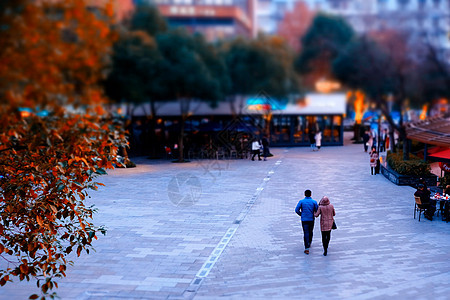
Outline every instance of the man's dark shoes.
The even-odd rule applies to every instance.
[[[327,250],[325,250],[323,254],[325,256],[327,256]]]
[[[309,250],[305,250],[304,253],[308,255],[309,255]]]
[[[433,220],[432,216],[426,215],[425,216],[426,218],[431,221]]]

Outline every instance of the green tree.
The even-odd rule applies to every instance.
[[[353,28],[341,17],[322,14],[318,14],[314,19],[311,25],[302,39],[302,50],[296,59],[294,64],[296,71],[305,76],[307,75],[310,77],[309,84],[311,84],[321,77],[328,77],[332,76],[331,66],[333,61],[340,53],[343,48],[351,41],[355,34]]]
[[[160,83],[163,88],[164,86],[163,99],[176,100],[180,103],[180,111],[181,115],[180,120],[179,151],[179,162],[184,162],[184,144],[185,124],[190,114],[191,105],[194,100],[199,100],[207,103],[214,107],[223,96],[223,90],[218,73],[223,72],[225,66],[221,66],[221,59],[215,48],[210,46],[201,35],[190,35],[185,30],[177,29],[156,36],[160,52],[163,56],[162,67],[165,71],[160,74]]]
[[[249,41],[239,38],[223,45],[222,49],[228,72],[231,83],[229,93],[240,100],[240,110],[243,106],[243,97],[247,95],[254,95],[264,92],[275,99],[283,99],[287,98],[289,94],[299,90],[299,84],[297,76],[293,70],[292,65],[294,56],[293,52],[284,40],[277,36],[269,37],[261,35],[255,40]],[[230,97],[231,102],[234,102],[234,98]],[[233,112],[239,116],[240,112]]]
[[[112,63],[111,70],[105,83],[105,89],[110,98],[118,102],[124,102],[138,105],[153,99],[153,103],[159,87],[157,80],[158,76],[158,66],[162,58],[159,52],[155,40],[143,31],[137,31],[133,32],[128,32],[122,35],[113,47]],[[156,114],[156,109],[151,112],[152,117]],[[134,106],[129,113],[132,115]]]
[[[136,7],[134,14],[125,23],[127,25],[120,38],[115,44],[113,48],[112,65],[112,69],[105,83],[105,88],[108,95],[117,102],[127,103],[127,112],[131,117],[135,108],[139,106],[145,111],[148,121],[148,132],[143,139],[147,142],[144,147],[149,147],[151,157],[157,157],[157,151],[156,137],[155,133],[157,114],[157,101],[162,101],[162,95],[164,89],[159,80],[159,76],[163,71],[161,62],[162,57],[159,52],[157,43],[154,37],[159,33],[164,33],[167,29],[167,23],[160,14],[156,6],[147,4],[141,4]],[[145,104],[150,104],[150,111],[145,110]]]
[[[134,12],[130,19],[126,22],[128,28],[132,31],[143,31],[151,36],[155,36],[156,34],[166,32],[168,28],[167,22],[160,14],[157,6],[147,3],[139,3],[136,7]]]

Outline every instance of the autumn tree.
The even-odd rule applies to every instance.
[[[417,48],[409,44],[407,35],[391,31],[382,34],[367,36],[362,36],[352,41],[334,62],[333,69],[335,76],[345,84],[354,89],[361,89],[366,93],[369,99],[383,114],[390,125],[390,139],[394,142],[393,135],[394,130],[398,131],[400,140],[404,141],[403,146],[404,159],[408,159],[408,146],[406,142],[406,133],[403,116],[407,108],[407,101],[412,106],[420,106],[427,100],[420,90],[422,77],[418,72],[421,62],[417,60]],[[400,119],[397,124],[393,119],[391,113],[392,107],[400,112]]]
[[[0,286],[16,277],[20,280],[37,279],[43,296],[48,295],[51,289],[58,286],[55,278],[65,276],[69,254],[75,252],[79,255],[84,251],[88,253],[99,229],[91,222],[95,209],[85,203],[88,189],[96,189],[99,184],[95,178],[117,163],[117,148],[125,143],[120,124],[113,121],[100,105],[106,101],[98,84],[104,72],[114,35],[110,28],[110,22],[113,12],[110,5],[88,10],[83,0],[52,1],[10,0],[1,2],[0,19],[0,232],[0,256],[3,260],[0,276]],[[39,298],[36,294],[29,298]]]

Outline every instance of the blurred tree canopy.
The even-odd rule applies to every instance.
[[[335,58],[339,55],[341,50],[352,40],[355,35],[353,28],[341,17],[322,14],[318,14],[313,20],[311,25],[301,40],[302,42],[301,51],[296,59],[294,64],[296,71],[303,75],[308,75],[309,79],[306,80],[310,86],[318,79],[322,77],[326,78],[332,76],[331,64]]]
[[[181,29],[175,29],[156,36],[160,52],[163,56],[162,67],[163,72],[159,76],[160,84],[164,88],[163,99],[174,99],[178,101],[180,105],[181,119],[179,142],[179,162],[184,162],[184,138],[185,122],[190,115],[192,109],[191,105],[194,100],[206,102],[212,107],[216,106],[218,101],[224,97],[224,91],[221,80],[225,71],[225,66],[220,57],[216,49],[206,42],[202,35],[192,35]]]
[[[294,52],[282,38],[275,36],[272,37],[260,35],[256,40],[246,40],[239,38],[226,43],[222,46],[222,50],[231,84],[229,94],[238,96],[251,95],[256,95],[263,92],[272,97],[278,99],[287,98],[289,94],[299,92],[299,83],[298,78],[292,67],[294,56]]]
[[[155,133],[157,113],[157,101],[164,101],[165,94],[165,89],[159,79],[164,70],[163,58],[159,50],[155,36],[160,33],[167,32],[167,24],[165,20],[159,13],[158,9],[153,5],[144,3],[138,4],[130,18],[124,21],[125,25],[122,29],[120,36],[113,47],[111,70],[104,84],[107,95],[116,102],[127,104],[127,114],[132,116],[135,108],[139,106],[145,111],[149,127],[145,132],[142,139],[143,143],[148,150],[151,157],[157,157],[157,146],[155,142]],[[150,110],[146,111],[146,104],[150,104]],[[130,124],[125,125],[129,127]]]
[[[94,10],[87,10],[85,2],[80,0],[48,1],[1,1],[0,20],[0,225],[0,254],[5,263],[0,271],[0,286],[16,277],[22,280],[36,278],[44,296],[57,284],[54,279],[65,275],[69,253],[76,252],[78,256],[83,251],[89,252],[98,229],[91,221],[95,208],[84,205],[88,189],[96,189],[99,184],[94,179],[117,163],[117,149],[126,143],[121,125],[113,121],[100,105],[106,101],[99,83],[104,73],[110,50],[116,35],[110,28],[113,11],[110,5]],[[37,298],[36,294],[30,298]]]
[[[436,99],[447,95],[445,82],[446,78],[442,73],[434,78],[436,67],[427,57],[423,57],[424,44],[410,44],[410,37],[406,34],[394,31],[385,31],[383,32],[373,33],[369,36],[361,36],[351,41],[335,60],[333,64],[333,71],[336,77],[347,86],[353,89],[359,89],[365,92],[369,99],[383,114],[390,125],[392,135],[394,129],[398,131],[400,140],[406,141],[406,134],[403,117],[408,107],[419,107]],[[393,108],[400,111],[400,121],[397,125],[392,118],[391,112]],[[409,158],[407,143],[403,143],[405,159]]]
[[[156,34],[164,32],[168,30],[168,26],[166,21],[161,15],[158,10],[157,6],[149,3],[139,3],[136,7],[133,14],[129,20],[125,22],[128,28],[132,31],[143,31],[151,36],[155,36]]]
[[[128,26],[113,47],[112,68],[105,85],[108,95],[115,100],[138,105],[145,109],[145,104],[150,104],[148,138],[153,141],[158,102],[177,100],[180,104],[182,125],[188,117],[192,101],[204,101],[213,106],[219,101],[234,101],[236,96],[255,95],[263,91],[274,98],[286,98],[290,93],[298,91],[298,78],[293,68],[294,53],[285,40],[279,37],[261,36],[257,39],[248,41],[238,38],[234,40],[208,43],[200,33],[193,34],[180,29],[167,30],[167,25],[154,6],[139,6],[127,22]],[[179,140],[180,149],[183,145]]]
[[[113,47],[111,70],[105,82],[105,89],[109,97],[118,102],[124,101],[135,104],[140,104],[150,101],[155,101],[161,93],[162,88],[158,80],[160,72],[159,68],[161,63],[162,58],[155,40],[144,31],[135,31],[123,33]],[[152,111],[152,116],[156,113]]]

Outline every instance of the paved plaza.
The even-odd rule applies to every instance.
[[[276,148],[270,149],[275,156],[266,161],[236,160],[204,160],[181,164],[136,158],[137,168],[113,170],[99,180],[107,185],[92,193],[89,201],[95,204],[99,210],[94,219],[95,225],[107,225],[107,234],[94,242],[96,252],[73,259],[76,263],[68,268],[67,277],[58,281],[60,287],[57,291],[62,300],[83,299],[89,300],[112,299],[349,299],[450,299],[450,225],[436,217],[434,221],[413,219],[414,189],[408,186],[398,187],[379,175],[371,176],[367,154],[361,145],[352,145],[347,135],[345,145],[341,147],[323,147],[320,151],[312,152],[310,148]],[[333,231],[327,257],[323,257],[319,224],[317,219],[310,255],[305,255],[300,219],[293,210],[306,189],[311,189],[316,201],[326,194],[335,206],[337,229]],[[0,299],[26,299],[38,290],[34,282],[25,283],[15,282],[0,288]]]

